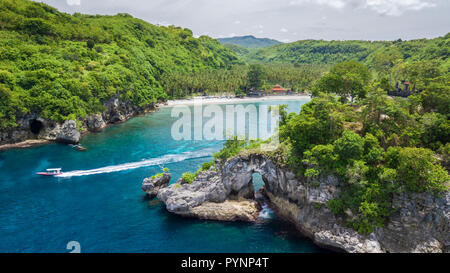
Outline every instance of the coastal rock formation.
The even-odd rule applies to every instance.
[[[440,252],[450,252],[450,195],[448,192],[439,197],[429,193],[403,193],[394,195],[393,206],[398,210],[390,216],[388,224],[383,228],[377,230],[377,235],[381,240],[384,247],[392,252],[423,252],[427,253]]]
[[[80,139],[80,133],[76,126],[76,122],[72,120],[68,120],[61,124],[51,121],[46,120],[35,114],[27,115],[17,120],[18,126],[13,129],[4,131],[0,133],[0,145],[2,144],[15,143],[27,140],[33,140],[37,139],[53,141],[76,144]]]
[[[83,128],[78,128],[75,121],[71,120],[67,120],[62,123],[60,123],[45,119],[35,113],[26,115],[16,120],[17,126],[8,130],[3,130],[0,134],[0,145],[17,143],[29,140],[55,141],[74,144],[78,144],[82,131],[96,132],[100,131],[109,124],[126,121],[128,119],[139,114],[143,113],[148,110],[153,110],[156,106],[152,104],[145,107],[136,107],[130,102],[123,102],[117,96],[105,101],[104,106],[106,110],[101,113],[94,114],[89,116],[82,121]]]
[[[116,96],[106,101],[104,105],[107,110],[102,113],[102,117],[105,123],[114,123],[121,122],[125,121],[134,116],[141,113],[145,112],[146,108],[138,107],[134,106],[133,104],[129,102],[121,101],[118,96]],[[151,105],[147,108],[153,109],[155,105]]]
[[[85,123],[86,129],[92,132],[96,132],[100,131],[107,126],[101,114],[95,114],[86,118]]]
[[[152,198],[156,197],[157,194],[159,190],[163,188],[168,186],[170,181],[171,175],[170,173],[164,173],[160,176],[153,177],[147,178],[145,178],[142,183],[142,190],[146,192],[149,197]]]
[[[319,245],[332,249],[355,253],[388,252],[448,252],[450,244],[449,239],[450,211],[449,192],[445,193],[439,198],[428,193],[418,194],[399,194],[395,196],[393,204],[399,210],[392,214],[386,227],[379,228],[369,235],[362,235],[345,225],[345,219],[341,216],[336,216],[326,205],[327,201],[338,196],[342,186],[340,181],[334,176],[326,176],[314,179],[303,179],[297,177],[290,171],[280,167],[264,155],[260,154],[250,154],[245,156],[241,155],[215,167],[220,170],[201,173],[192,184],[175,184],[159,191],[158,196],[165,204],[168,210],[181,215],[193,216],[206,219],[227,220],[221,213],[229,200],[243,200],[252,201],[253,190],[252,173],[260,173],[265,184],[264,192],[270,201],[270,205],[279,216],[288,220],[294,224],[300,232],[314,240]],[[213,209],[211,203],[215,203]]]
[[[222,182],[220,174],[216,171],[212,169],[211,170],[199,173],[195,180],[191,183],[179,183],[173,184],[166,188],[162,189],[158,192],[158,198],[165,203],[167,210],[179,215],[204,219],[230,221],[238,220],[247,221],[252,221],[256,220],[259,211],[259,207],[256,201],[237,195],[231,195],[231,189],[227,188]]]
[[[72,120],[67,120],[69,121],[66,121],[61,125],[58,124],[49,134],[51,137],[46,139],[53,140],[53,135],[55,141],[60,142],[72,144],[76,144],[79,143],[80,137],[80,133],[77,129],[76,124],[76,122]]]

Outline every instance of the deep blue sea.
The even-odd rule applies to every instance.
[[[68,252],[67,243],[73,241],[79,242],[82,252],[316,252],[321,251],[308,239],[299,237],[291,225],[278,219],[269,210],[264,210],[258,223],[222,222],[187,219],[168,213],[160,202],[148,200],[141,188],[142,180],[160,171],[162,166],[170,168],[173,183],[186,171],[195,171],[199,165],[211,159],[210,153],[220,150],[223,141],[176,141],[171,138],[171,126],[176,119],[171,117],[171,108],[167,107],[153,113],[131,119],[127,122],[109,127],[102,132],[89,134],[83,137],[81,144],[89,150],[82,152],[63,144],[51,144],[25,149],[17,149],[0,152],[0,252]],[[64,172],[70,172],[70,177],[38,177],[35,173],[53,167],[62,167]],[[290,111],[298,111],[306,101],[274,101],[256,104],[288,104]]]

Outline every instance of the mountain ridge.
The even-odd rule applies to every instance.
[[[258,38],[252,35],[247,35],[243,36],[238,36],[223,38],[219,38],[217,39],[220,43],[225,44],[230,44],[240,46],[248,49],[261,48],[262,48],[275,45],[282,44],[282,42],[269,38]]]

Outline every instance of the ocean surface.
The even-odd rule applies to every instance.
[[[89,134],[83,137],[81,144],[89,150],[82,152],[69,145],[59,144],[50,144],[27,149],[17,149],[0,152],[0,252],[70,252],[70,245],[79,245],[81,252],[318,252],[322,251],[308,239],[298,235],[292,225],[279,219],[266,207],[261,213],[259,222],[253,223],[204,221],[184,218],[168,213],[161,202],[147,199],[140,187],[143,179],[161,171],[161,167],[169,167],[172,174],[171,184],[175,182],[183,172],[197,170],[199,165],[212,159],[211,153],[220,150],[223,141],[190,140],[176,141],[171,138],[171,127],[176,118],[171,118],[171,108],[162,108],[157,112],[134,118],[127,122],[109,127],[102,132]],[[64,177],[40,177],[34,173],[53,167],[61,167],[65,173]],[[288,110],[298,112],[305,101],[255,102],[258,107],[263,104],[288,104]],[[255,174],[255,180],[262,179]],[[261,186],[261,181],[254,186]]]

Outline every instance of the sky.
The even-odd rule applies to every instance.
[[[108,14],[127,13],[154,24],[186,27],[192,30],[195,36],[206,35],[216,38],[249,35],[276,39],[283,42],[290,42],[306,39],[341,40],[391,40],[400,39],[407,40],[421,38],[432,38],[444,35],[450,31],[450,0],[37,0],[55,7],[62,11],[70,13],[78,12],[90,14]]]

